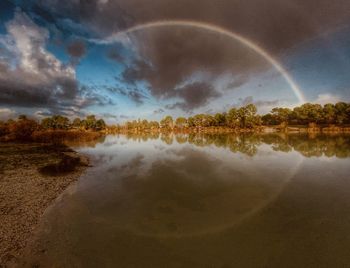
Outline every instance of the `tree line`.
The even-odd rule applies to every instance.
[[[170,130],[177,129],[216,127],[223,127],[237,129],[253,129],[260,126],[295,125],[321,124],[334,125],[341,125],[350,124],[350,103],[339,102],[335,104],[325,104],[325,105],[306,103],[293,109],[278,107],[272,109],[270,113],[263,115],[257,114],[257,107],[251,104],[238,108],[232,108],[226,112],[213,114],[198,114],[187,118],[183,117],[179,117],[175,119],[171,116],[165,116],[160,122],[144,120],[137,120],[129,121],[122,125],[118,125],[117,128],[127,130],[136,130],[141,131],[159,129],[166,129]]]
[[[263,126],[279,126],[316,124],[331,125],[343,125],[350,124],[350,103],[340,102],[334,104],[325,104],[325,105],[306,103],[293,109],[278,107],[272,109],[270,113],[263,115],[257,114],[257,108],[253,103],[239,108],[232,108],[224,113],[208,114],[199,114],[188,117],[179,117],[175,119],[169,115],[158,121],[139,120],[128,121],[121,125],[107,126],[103,119],[97,119],[95,115],[89,115],[84,119],[76,118],[72,120],[64,116],[58,115],[42,119],[40,123],[23,115],[19,116],[17,120],[10,119],[6,122],[0,122],[0,136],[10,135],[23,139],[30,136],[34,131],[61,130],[100,131],[105,131],[108,133],[127,131],[180,130],[187,129],[215,127],[233,129],[254,129]]]
[[[0,121],[0,138],[6,136],[10,140],[31,140],[33,132],[58,131],[78,130],[81,131],[101,131],[106,129],[106,122],[102,119],[97,119],[95,115],[88,115],[85,119],[75,118],[72,122],[69,118],[60,115],[56,115],[42,119],[41,122],[29,118],[25,115],[20,115],[16,120],[10,119],[5,122]]]

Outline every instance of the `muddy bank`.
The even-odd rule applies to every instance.
[[[64,145],[57,145],[6,143],[0,143],[0,250],[0,267],[5,266],[11,266],[16,263],[18,259],[34,231],[38,223],[46,208],[73,182],[79,178],[88,165],[88,159],[78,154]]]

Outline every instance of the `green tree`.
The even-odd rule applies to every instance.
[[[236,108],[231,108],[226,115],[226,122],[229,127],[234,128],[239,127],[240,123],[240,119],[238,111]]]
[[[328,124],[334,124],[336,120],[336,109],[334,104],[328,103],[329,104],[325,104],[323,108],[323,121]]]
[[[82,120],[79,118],[75,118],[73,121],[72,126],[75,128],[80,128],[82,123]]]
[[[278,108],[273,108],[271,112],[272,116],[273,117],[275,122],[277,122],[277,124],[283,124],[287,125],[292,113],[292,111],[288,108],[282,108],[276,107]]]
[[[294,108],[293,112],[296,119],[300,124],[316,123],[320,123],[322,121],[323,117],[323,109],[321,105],[317,104],[306,103],[298,107]]]
[[[244,128],[252,128],[257,125],[259,125],[261,121],[259,116],[256,115],[257,111],[257,109],[255,105],[253,104],[248,104],[247,106],[243,107],[242,107],[238,110],[238,114],[240,121],[241,127]]]
[[[60,115],[54,115],[56,116],[49,117],[42,120],[41,124],[42,128],[47,129],[51,129],[55,130],[59,129],[61,130],[65,130],[70,128],[70,123],[68,118]]]
[[[222,113],[216,113],[214,117],[215,126],[225,126],[226,124],[226,115]]]
[[[348,108],[349,108],[348,104],[347,104],[343,102],[339,102],[335,104],[336,116],[336,123],[338,124],[342,124],[346,123],[349,119],[348,114]]]

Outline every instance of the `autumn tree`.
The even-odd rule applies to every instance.
[[[25,116],[20,116],[17,121],[13,122],[14,123],[9,124],[9,134],[16,140],[23,141],[27,141],[31,140],[33,132],[38,129],[39,125],[38,124],[35,120],[29,119]]]
[[[170,129],[174,128],[173,127],[173,118],[171,116],[167,116],[161,120],[160,123],[161,128]]]
[[[187,119],[183,117],[180,117],[176,119],[175,124],[176,127],[181,129],[187,126]]]

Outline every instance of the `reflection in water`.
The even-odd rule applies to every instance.
[[[102,142],[78,148],[81,152],[89,155],[94,166],[81,179],[73,192],[67,193],[52,208],[47,215],[34,245],[30,248],[25,261],[28,265],[67,267],[254,267],[290,267],[282,261],[291,257],[305,267],[321,267],[329,262],[341,264],[350,258],[340,248],[335,255],[322,252],[324,248],[317,252],[309,252],[307,247],[317,239],[329,243],[336,243],[338,236],[342,237],[350,222],[345,220],[349,213],[347,189],[348,184],[350,137],[345,135],[311,137],[300,135],[271,134],[267,135],[197,134],[162,134],[147,135],[107,136]],[[314,266],[305,265],[310,254],[314,254],[317,259]],[[343,239],[341,245],[333,244],[336,248],[350,245],[350,240]],[[333,220],[340,217],[343,221],[329,222],[331,210]],[[323,228],[332,228],[327,234]],[[299,248],[305,250],[300,256]]]

